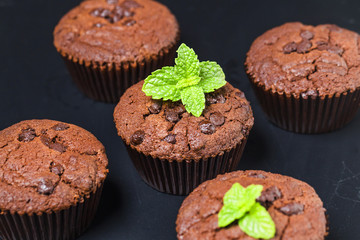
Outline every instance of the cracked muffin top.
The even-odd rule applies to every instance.
[[[226,240],[234,239],[249,240],[254,239],[243,232],[235,222],[227,227],[223,228],[218,228],[218,214],[223,205],[223,198],[226,192],[237,182],[244,187],[246,187],[251,184],[258,184],[263,186],[263,190],[261,196],[256,200],[266,207],[276,226],[276,236],[271,239],[316,240],[324,239],[326,232],[326,223],[325,210],[322,202],[312,187],[305,183],[290,177],[270,173],[261,171],[252,171],[240,171],[219,175],[216,179],[204,182],[198,187],[184,200],[179,211],[176,223],[176,227],[178,239],[183,240],[217,239]]]
[[[81,202],[100,187],[107,175],[107,166],[108,162],[103,145],[89,132],[75,125],[49,120],[26,120],[0,131],[0,213],[6,211],[29,214],[62,210]]]
[[[197,160],[218,155],[230,150],[243,141],[245,141],[253,125],[254,121],[250,105],[241,91],[233,87],[228,83],[223,87],[212,93],[206,94],[206,106],[201,117],[195,117],[187,112],[181,101],[175,102],[154,100],[150,97],[146,96],[142,89],[144,81],[141,81],[130,88],[124,93],[114,111],[114,119],[119,136],[121,136],[125,143],[138,151],[155,158],[180,161],[187,160]]]
[[[176,19],[167,7],[155,1],[149,0],[86,0],[66,14],[59,22],[54,31],[54,44],[58,51],[84,61],[111,62],[120,63],[124,61],[142,61],[145,57],[149,58],[153,55],[158,55],[161,50],[167,49],[175,44],[179,33],[179,27]]]
[[[247,73],[252,81],[268,90],[275,92],[289,94],[306,98],[308,96],[330,96],[348,91],[353,91],[360,86],[360,69],[359,34],[339,27],[335,25],[320,25],[316,26],[304,25],[298,22],[288,23],[272,29],[266,32],[255,40],[249,50],[245,64]]]

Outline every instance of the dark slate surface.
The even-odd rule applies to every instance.
[[[250,135],[239,169],[259,169],[289,175],[307,182],[314,187],[322,199],[328,211],[330,223],[330,234],[328,239],[360,239],[360,164],[360,114],[344,128],[333,133],[317,135],[301,135],[283,131],[267,121],[256,99],[243,69],[245,55],[252,41],[266,30],[288,21],[301,21],[308,24],[333,23],[352,30],[360,32],[360,4],[358,0],[316,1],[312,0],[292,1],[245,1],[229,0],[223,1],[213,0],[191,1],[162,0],[173,12],[180,22],[182,33],[182,41],[194,48],[202,60],[214,60],[223,66],[228,81],[245,92],[253,107],[255,118],[255,125]],[[80,238],[81,240],[104,239],[176,239],[175,224],[177,212],[184,198],[160,193],[147,186],[138,176],[115,130],[112,117],[114,105],[96,102],[85,97],[76,89],[63,63],[52,44],[52,31],[60,17],[81,1],[70,0],[52,1],[46,0],[0,0],[0,82],[0,130],[22,120],[37,118],[46,118],[64,121],[78,125],[90,131],[98,137],[106,147],[110,163],[110,172],[96,219],[89,230]]]

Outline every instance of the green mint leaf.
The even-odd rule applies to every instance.
[[[244,216],[244,217],[240,219],[238,223],[240,228],[248,235],[254,238],[260,239],[270,239],[274,237],[276,232],[276,228],[274,223],[270,215],[264,207],[259,204],[261,203],[255,203],[255,205],[250,209],[249,213]]]
[[[225,77],[225,75],[222,69],[216,62],[206,61],[200,63],[200,74],[201,80],[199,83],[205,93],[213,92],[215,90],[220,88],[226,84]]]
[[[147,96],[152,96],[153,99],[159,99],[176,101],[180,100],[181,94],[180,96],[180,91],[176,86],[179,78],[175,72],[174,67],[163,67],[163,68],[155,71],[145,79],[142,90]]]
[[[234,220],[239,219],[245,215],[252,207],[255,203],[256,199],[260,196],[263,188],[261,185],[250,185],[246,188],[242,187],[239,183],[234,183],[228,192],[224,196],[223,201],[224,205],[220,211],[218,215],[218,223],[219,227],[224,227],[228,225],[234,221]]]
[[[190,48],[184,44],[181,44],[177,51],[178,55],[179,56],[175,59],[176,67],[175,67],[177,75],[181,76],[183,78],[188,78],[194,76],[199,76],[200,72],[200,63],[197,56],[194,51],[194,50]]]
[[[159,99],[175,101],[181,100],[187,111],[197,117],[200,117],[205,107],[205,97],[204,93],[209,93],[225,85],[226,83],[224,74],[221,68],[217,63],[208,61],[200,63],[197,56],[193,50],[184,44],[181,44],[177,51],[178,55],[175,61],[176,65],[173,67],[164,67],[161,69],[155,71],[145,79],[142,89],[146,96],[152,96],[153,99]]]
[[[181,91],[181,98],[182,102],[185,106],[185,109],[190,113],[197,117],[198,117],[202,114],[203,110],[205,107],[205,96],[201,87],[197,86],[192,86],[184,88]]]

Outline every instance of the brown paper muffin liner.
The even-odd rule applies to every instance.
[[[161,50],[158,55],[155,55],[138,62],[124,62],[119,64],[111,63],[90,62],[81,60],[66,54],[66,53],[59,51],[77,87],[87,96],[95,100],[111,103],[117,103],[124,92],[128,88],[139,81],[145,79],[151,72],[164,66],[173,65],[175,53],[178,45],[177,42],[169,48]]]
[[[341,128],[353,119],[360,105],[360,87],[354,91],[348,91],[337,95],[321,97],[319,96],[310,96],[306,98],[301,96],[297,97],[290,95],[275,93],[270,90],[266,90],[262,87],[257,85],[256,83],[252,83],[253,87],[263,109],[270,121],[279,127],[286,130],[298,133],[304,133],[308,134],[329,132]]]
[[[205,181],[214,178],[219,174],[236,170],[246,144],[247,138],[232,149],[224,154],[209,158],[197,160],[198,161],[192,160],[176,161],[162,160],[158,158],[153,158],[137,151],[125,143],[126,147],[135,167],[144,181],[149,185],[158,191],[178,195],[187,195],[200,184]]]
[[[17,214],[19,213],[12,214],[7,211],[0,215],[0,236],[5,240],[71,240],[75,239],[87,229],[94,217],[99,203],[102,190],[102,184],[96,191],[95,193],[91,193],[83,202],[64,210],[56,212],[28,215],[30,214]]]

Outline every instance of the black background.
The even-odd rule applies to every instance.
[[[260,108],[243,69],[245,55],[252,41],[266,30],[288,21],[301,21],[308,24],[333,23],[360,33],[360,4],[359,0],[295,1],[268,1],[210,0],[195,1],[173,0],[162,0],[176,16],[180,24],[182,33],[182,41],[194,48],[201,60],[215,60],[222,66],[229,82],[244,91],[253,108],[255,120],[239,169],[259,169],[292,176],[307,182],[314,187],[323,201],[329,215],[330,225],[330,234],[328,239],[360,239],[360,145],[358,140],[360,135],[360,114],[344,128],[332,133],[317,135],[302,135],[284,131],[269,123]],[[78,125],[92,132],[105,145],[109,160],[110,173],[105,185],[103,196],[96,219],[90,228],[80,239],[84,240],[97,239],[176,239],[175,224],[177,212],[184,197],[167,195],[153,190],[142,181],[135,170],[115,129],[112,117],[113,110],[115,105],[96,102],[83,96],[74,85],[61,59],[52,44],[52,31],[61,16],[81,1],[71,0],[0,0],[0,117],[0,130],[24,119],[45,118],[64,121]]]

